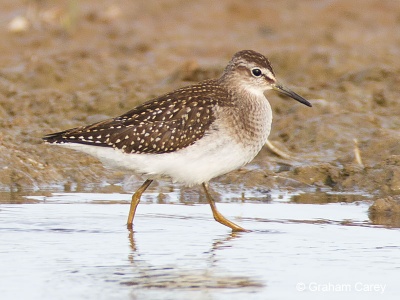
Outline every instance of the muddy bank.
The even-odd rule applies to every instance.
[[[135,181],[137,177],[104,169],[97,160],[82,154],[42,144],[40,137],[47,133],[85,124],[123,113],[136,105],[164,92],[204,79],[219,76],[232,54],[241,49],[255,49],[269,57],[279,79],[312,102],[312,110],[271,93],[267,94],[274,111],[274,121],[270,141],[280,149],[291,155],[290,159],[279,158],[265,147],[251,165],[215,180],[224,183],[242,184],[251,187],[306,190],[310,188],[352,192],[363,191],[378,196],[389,195],[395,198],[400,194],[400,101],[400,9],[395,1],[364,1],[362,6],[343,0],[300,3],[296,1],[262,2],[227,1],[222,3],[211,1],[190,2],[174,1],[151,3],[147,1],[119,1],[114,3],[94,1],[75,2],[53,1],[32,2],[18,1],[8,4],[0,4],[2,19],[7,25],[0,28],[0,35],[5,42],[0,45],[0,185],[3,191],[44,190],[92,190],[109,184]],[[16,29],[9,26],[18,17],[25,18],[26,25]]]

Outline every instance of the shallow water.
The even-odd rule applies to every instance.
[[[398,277],[400,270],[400,230],[372,224],[368,217],[368,201],[343,202],[324,204],[299,204],[292,201],[298,199],[299,195],[271,193],[270,201],[228,202],[218,203],[218,207],[224,215],[253,232],[234,234],[213,220],[207,204],[185,205],[181,203],[154,203],[158,193],[149,193],[138,209],[133,232],[127,230],[124,223],[128,212],[130,195],[120,194],[59,193],[46,196],[27,197],[27,204],[1,204],[0,209],[0,264],[1,299],[241,299],[270,299],[351,298],[370,299],[383,296],[387,299],[394,299],[399,292]],[[171,192],[170,198],[174,198],[175,192]]]

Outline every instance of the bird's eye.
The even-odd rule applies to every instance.
[[[258,77],[262,75],[262,71],[258,68],[255,68],[251,70],[251,71],[253,75],[253,76]]]

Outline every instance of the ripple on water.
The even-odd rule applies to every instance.
[[[18,298],[41,299],[80,299],[84,297],[90,299],[124,299],[134,297],[152,299],[184,299],[188,297],[202,299],[207,295],[215,299],[242,299],[246,297],[261,299],[272,297],[285,299],[310,297],[308,293],[299,293],[296,289],[296,283],[348,283],[353,285],[357,282],[370,283],[385,283],[389,287],[385,292],[385,298],[398,293],[397,277],[400,260],[399,230],[374,225],[368,218],[368,203],[364,201],[336,202],[324,204],[300,204],[273,194],[270,201],[226,202],[217,204],[222,214],[253,231],[248,233],[233,233],[213,220],[208,204],[156,203],[148,197],[139,205],[133,231],[126,230],[125,221],[129,206],[130,194],[59,194],[37,197],[29,204],[3,204],[0,208],[0,232],[2,239],[0,254],[2,259],[0,278],[2,284],[0,290],[5,299]],[[156,193],[150,193],[149,197],[157,197]],[[372,294],[363,293],[364,298]]]

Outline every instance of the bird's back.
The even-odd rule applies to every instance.
[[[215,107],[219,105],[224,106],[227,91],[216,84],[216,80],[207,80],[195,85],[182,88],[149,101],[116,118],[109,119],[83,127],[79,127],[48,135],[44,137],[44,141],[51,144],[84,144],[99,147],[109,147],[121,150],[126,153],[136,153],[159,154],[177,151],[193,144],[203,137],[215,120]]]

